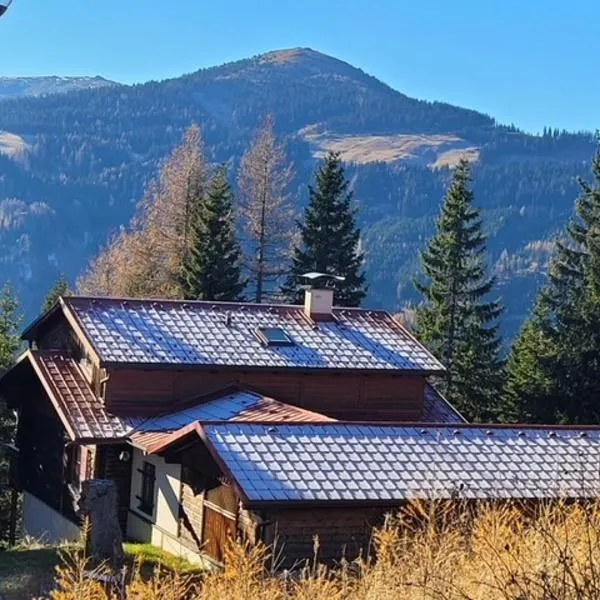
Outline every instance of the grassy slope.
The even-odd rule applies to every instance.
[[[60,548],[40,548],[38,549],[19,549],[7,552],[0,552],[0,599],[5,600],[26,600],[36,596],[48,589],[54,578],[56,565],[60,563]],[[125,550],[128,564],[132,564],[137,560],[141,560],[144,566],[143,573],[151,576],[153,569],[159,565],[170,570],[177,570],[182,573],[199,573],[199,567],[190,564],[184,560],[167,554],[152,546],[139,544],[125,544]]]

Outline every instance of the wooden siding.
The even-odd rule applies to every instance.
[[[250,387],[279,400],[340,419],[361,420],[419,420],[422,410],[425,380],[422,376],[380,374],[370,375],[321,373],[269,371],[195,370],[176,371],[168,370],[132,370],[111,370],[106,386],[105,397],[107,408],[119,414],[151,415],[172,408],[174,402],[192,398],[231,384]]]
[[[398,509],[390,508],[289,508],[276,511],[269,511],[266,515],[268,523],[264,529],[263,541],[276,547],[276,551],[281,550],[282,567],[288,568],[300,561],[312,560],[315,545],[314,536],[319,536],[318,560],[329,564],[344,558],[352,560],[359,556],[372,552],[372,538],[373,528],[382,525],[386,514]]]
[[[225,549],[230,539],[236,540],[236,521],[230,517],[221,512],[216,510],[209,506],[204,506],[203,531],[203,552],[211,558],[219,562],[223,562]]]
[[[202,552],[202,541],[203,503],[204,491],[196,487],[198,477],[196,473],[187,467],[182,467],[182,475],[181,502],[179,520],[179,535],[183,542],[191,548],[198,552]]]

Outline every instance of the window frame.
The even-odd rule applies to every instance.
[[[141,468],[136,469],[141,474],[140,481],[140,494],[135,496],[139,500],[137,508],[142,512],[151,517],[153,517],[155,505],[156,481],[156,466],[152,463],[148,461],[143,461]]]
[[[267,347],[285,347],[294,346],[295,343],[291,336],[281,327],[271,326],[255,327],[255,334],[262,344]],[[270,340],[266,331],[280,331],[285,339]]]

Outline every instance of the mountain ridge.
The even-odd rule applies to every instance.
[[[31,96],[35,97],[50,94],[60,94],[85,89],[96,89],[107,86],[112,86],[121,85],[116,82],[104,78],[100,76],[62,76],[47,75],[43,76],[28,76],[18,77],[0,76],[0,100]]]
[[[585,176],[596,143],[592,135],[552,131],[536,136],[497,123],[491,116],[469,109],[411,98],[344,61],[304,48],[278,50],[158,82],[111,86],[2,101],[0,120],[0,245],[2,278],[13,280],[26,296],[26,312],[31,315],[54,278],[63,271],[72,281],[110,233],[127,223],[148,179],[191,122],[202,125],[208,159],[214,163],[225,162],[235,169],[261,121],[269,113],[274,115],[277,132],[297,170],[291,191],[301,210],[317,158],[327,149],[339,149],[345,159],[359,209],[370,286],[369,305],[395,310],[417,298],[409,283],[417,267],[418,251],[432,231],[452,165],[464,151],[471,155],[477,204],[483,208],[489,239],[491,267],[503,283],[499,292],[508,298],[507,333],[512,334],[524,316],[548,261],[544,243],[561,229],[572,209],[578,175]]]

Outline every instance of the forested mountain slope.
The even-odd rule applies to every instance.
[[[30,77],[10,77],[0,76],[0,100],[26,96],[38,96],[61,93],[86,89],[94,89],[118,84],[100,77],[66,77],[52,76]]]
[[[0,279],[11,279],[19,288],[29,317],[35,313],[44,293],[60,270],[73,280],[109,233],[127,222],[157,164],[180,139],[184,128],[194,120],[202,126],[210,161],[237,164],[263,116],[273,113],[278,134],[284,138],[296,171],[294,190],[299,207],[307,200],[306,186],[317,158],[328,148],[338,149],[347,162],[359,205],[370,288],[367,304],[394,310],[415,297],[409,280],[416,267],[416,254],[432,231],[449,170],[463,152],[473,161],[477,203],[484,208],[494,266],[502,283],[501,293],[508,307],[504,328],[510,334],[525,314],[548,255],[549,242],[565,223],[576,195],[576,176],[587,174],[596,143],[592,135],[549,131],[542,136],[531,136],[496,123],[490,116],[442,103],[432,103],[409,98],[350,65],[306,48],[280,51],[200,71],[175,79],[132,86],[119,86],[2,101],[0,109]]]

